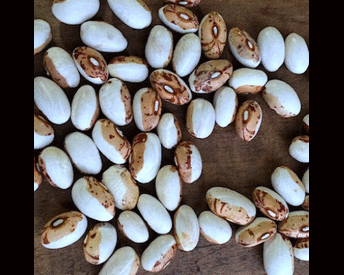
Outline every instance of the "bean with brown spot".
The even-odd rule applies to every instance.
[[[74,62],[81,75],[91,82],[95,84],[102,84],[106,82],[108,78],[109,72],[108,74],[107,64],[103,56],[97,51],[90,47],[82,46],[74,49],[72,54]]]
[[[109,221],[114,217],[115,213],[115,204],[113,196],[103,184],[93,177],[84,176],[86,177],[81,178],[74,183],[71,194],[73,202],[79,210],[89,217],[99,221]]]
[[[199,151],[193,143],[189,141],[184,141],[179,143],[175,150],[174,159],[179,173],[182,179],[186,183],[192,183],[196,181],[201,175],[202,171],[202,159]]]
[[[200,24],[199,31],[199,36],[201,40],[202,50],[203,54],[210,59],[218,59],[223,52],[227,39],[227,30],[226,23],[223,17],[217,11],[213,11],[205,15]]]
[[[224,218],[229,221],[237,224],[244,225],[248,224],[255,218],[256,214],[256,210],[255,206],[249,199],[237,192],[228,188],[220,187],[212,187],[207,191],[206,195],[206,199],[209,207],[213,213],[219,216]]]
[[[114,250],[117,243],[117,233],[115,228],[112,224],[108,223],[98,223],[93,226],[90,230],[86,236],[83,247],[84,251],[84,254],[86,261],[94,265],[98,265],[103,263],[110,257]]]
[[[238,27],[234,27],[230,29],[228,38],[230,49],[235,58],[242,64],[247,67],[254,68],[258,66],[261,62],[261,58],[260,51],[256,42],[246,31]]]
[[[288,237],[297,238],[305,238],[309,237],[309,211],[300,210],[299,211],[295,211],[291,212],[288,218],[278,224],[278,231]]]
[[[133,101],[133,109],[134,119],[137,127],[143,132],[147,132],[155,128],[158,124],[160,119],[162,108],[162,104],[161,99],[158,93],[154,90],[150,88],[143,88],[136,92]]]
[[[65,247],[70,245],[74,243],[80,239],[85,232],[87,227],[87,218],[81,213],[76,211],[73,211],[60,214],[51,219],[48,223],[46,223],[42,230],[41,237],[41,242],[44,247],[51,249],[57,249]]]
[[[203,63],[197,67],[189,77],[189,85],[191,90],[196,93],[209,93],[213,92],[222,87],[225,83],[231,76],[233,72],[233,67],[230,61],[223,59],[218,60],[213,60]]]
[[[239,107],[236,118],[235,123],[236,132],[239,137],[245,141],[251,141],[257,134],[260,128],[262,121],[262,110],[260,106],[256,101],[252,100],[247,100]]]
[[[184,105],[188,103],[192,98],[192,94],[189,88],[185,82],[179,76],[172,72],[167,70],[159,69],[152,72],[150,76],[150,82],[154,90],[158,92],[162,99],[167,101],[175,105]]]
[[[169,263],[176,254],[177,250],[177,244],[175,239],[172,235],[166,234],[168,235],[162,235],[158,237],[150,243],[148,247],[146,248],[142,254],[141,260],[143,269],[147,271],[156,272],[162,271]]]
[[[254,189],[253,196],[253,201],[257,208],[268,217],[273,220],[280,221],[284,220],[288,217],[289,213],[289,209],[287,204],[283,198],[279,194],[272,190],[263,186],[259,186]]]
[[[162,152],[161,144],[159,139],[157,135],[153,133],[140,133],[134,137],[132,148],[132,152],[129,158],[129,168],[130,172],[134,179],[142,183],[147,183],[154,179],[157,174],[161,164]]]
[[[159,17],[163,23],[173,30],[180,33],[185,33],[196,32],[199,27],[199,22],[197,16],[190,10],[182,6],[171,4],[167,4],[160,9],[158,13]]]
[[[92,137],[97,147],[108,159],[114,163],[119,164],[124,164],[127,160],[131,152],[131,146],[129,142],[122,132],[114,123],[109,120],[105,119],[99,119],[96,123],[92,131]]]
[[[251,223],[247,225],[240,227],[237,231],[235,237],[237,243],[242,246],[247,247],[252,247],[260,244],[272,238],[277,231],[277,226],[275,222],[267,218],[258,217]]]

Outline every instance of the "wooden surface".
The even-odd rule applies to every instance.
[[[179,107],[163,102],[163,112],[172,112],[177,115],[183,131],[183,140],[193,141],[199,149],[203,159],[203,173],[199,180],[193,184],[183,186],[183,195],[182,204],[188,204],[194,209],[197,215],[208,209],[205,199],[206,190],[214,186],[221,186],[230,188],[250,198],[255,187],[263,185],[271,188],[270,175],[277,166],[284,165],[289,166],[301,177],[309,165],[299,163],[288,154],[288,148],[291,141],[295,136],[305,133],[302,127],[302,119],[309,111],[309,70],[302,75],[291,74],[284,65],[276,73],[268,73],[269,79],[280,79],[290,84],[297,91],[302,103],[302,111],[297,117],[286,119],[279,116],[269,108],[260,95],[249,96],[239,95],[239,104],[249,98],[253,98],[261,105],[263,112],[263,119],[260,131],[252,142],[244,142],[236,136],[233,124],[223,129],[216,125],[211,136],[204,140],[195,139],[187,133],[185,125],[186,106]],[[309,46],[309,0],[293,0],[289,1],[275,0],[268,1],[254,0],[203,0],[199,6],[192,9],[200,20],[210,11],[215,10],[222,14],[229,29],[239,25],[256,39],[260,30],[269,25],[278,28],[284,37],[293,32],[300,34]],[[97,274],[102,266],[94,266],[86,262],[83,255],[83,237],[71,246],[57,250],[46,249],[40,243],[40,231],[46,222],[57,214],[77,209],[73,203],[70,195],[71,189],[63,190],[55,188],[44,182],[34,194],[34,274]],[[180,274],[187,275],[202,274],[206,275],[235,274],[265,274],[262,253],[263,247],[243,248],[236,244],[234,237],[237,226],[232,224],[233,236],[227,244],[221,246],[210,244],[201,236],[198,246],[191,252],[179,251],[168,267],[159,274]],[[146,0],[153,12],[153,25],[143,30],[133,30],[122,23],[111,11],[106,0],[101,0],[100,10],[93,19],[107,21],[120,29],[128,40],[129,46],[124,52],[115,54],[103,54],[108,63],[113,57],[122,54],[144,57],[144,48],[151,27],[161,23],[156,11],[163,5],[163,0]],[[82,45],[79,33],[80,26],[65,25],[54,18],[51,12],[52,1],[42,0],[34,0],[34,18],[44,19],[51,24],[53,35],[53,40],[48,47],[59,46],[71,53],[75,47]],[[65,135],[76,130],[69,120],[66,124],[60,126],[54,125],[56,137],[52,145],[62,148],[62,143]],[[150,240],[142,245],[137,245],[126,239],[120,234],[116,249],[125,245],[131,245],[140,255],[157,234],[150,230]],[[34,57],[34,76],[46,76],[42,64],[43,51]],[[295,259],[295,274],[309,274],[309,263]],[[133,122],[129,125],[121,128],[130,142],[139,131]],[[163,158],[162,165],[173,164],[173,150],[163,149]],[[231,56],[227,42],[222,58],[230,59],[236,69],[242,66]],[[144,185],[139,185],[141,193],[149,193],[155,195],[154,182]],[[141,87],[150,87],[149,80],[141,84],[127,84],[132,95]],[[103,169],[97,177],[100,181],[102,172],[113,165],[103,157]],[[77,89],[65,90],[70,101]],[[202,97],[212,101],[213,94],[201,96],[194,94],[194,98]],[[181,36],[173,31],[175,45]],[[116,217],[110,222],[116,226],[116,219],[121,211],[117,210]],[[83,175],[75,170],[75,181]],[[150,274],[140,267],[138,274]],[[96,221],[88,218],[90,228]],[[87,84],[83,78],[80,85]],[[93,85],[98,92],[100,86]],[[40,151],[36,150],[33,154],[38,155]],[[258,217],[263,215],[257,210]],[[203,56],[201,62],[207,60]],[[258,68],[264,70],[261,64]],[[167,69],[172,69],[170,64]],[[289,207],[294,210],[299,208]],[[89,136],[91,131],[86,132]]]

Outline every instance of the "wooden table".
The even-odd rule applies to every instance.
[[[270,175],[277,166],[287,165],[301,177],[309,165],[299,163],[289,155],[288,148],[292,138],[305,133],[302,127],[302,119],[309,111],[309,70],[301,75],[292,74],[283,65],[276,73],[267,73],[270,79],[280,79],[290,84],[297,91],[302,103],[302,111],[297,117],[286,119],[279,116],[269,108],[260,95],[239,95],[239,104],[249,98],[253,98],[261,105],[263,112],[263,121],[258,135],[250,142],[244,142],[236,136],[233,124],[223,129],[216,125],[211,136],[204,140],[193,138],[186,130],[185,124],[186,106],[174,106],[164,101],[163,112],[172,112],[177,115],[183,131],[183,140],[193,141],[201,152],[204,166],[202,176],[194,184],[188,185],[184,184],[182,204],[190,205],[198,215],[203,211],[208,209],[205,198],[206,191],[213,186],[221,186],[230,188],[250,198],[255,187],[260,186],[271,187]],[[279,29],[284,37],[293,32],[300,34],[309,44],[309,0],[292,0],[288,1],[274,0],[267,1],[255,0],[203,0],[199,6],[192,9],[200,20],[210,11],[215,10],[222,14],[229,29],[239,25],[256,39],[260,30],[267,26],[273,26]],[[63,191],[44,182],[34,194],[34,266],[35,274],[97,274],[102,266],[94,266],[86,262],[83,255],[83,238],[69,247],[56,250],[45,249],[40,243],[40,231],[46,222],[58,214],[77,209],[70,197],[71,188]],[[225,245],[212,245],[201,236],[198,246],[191,252],[179,251],[168,267],[159,274],[207,275],[234,274],[265,274],[262,253],[263,247],[244,248],[235,243],[234,234],[238,226],[231,224],[233,231],[232,239]],[[146,0],[153,13],[153,21],[151,26],[143,30],[133,30],[122,23],[111,11],[106,0],[101,0],[101,7],[94,19],[109,22],[121,30],[129,42],[129,46],[123,53],[111,54],[103,54],[108,63],[112,57],[122,54],[144,57],[144,48],[151,27],[157,24],[162,24],[156,12],[163,4],[163,0]],[[59,46],[71,53],[75,47],[82,45],[79,33],[80,26],[72,26],[61,23],[51,14],[52,1],[42,0],[34,0],[34,18],[41,18],[49,22],[52,28],[53,40],[48,47]],[[76,130],[69,120],[66,124],[60,126],[54,125],[56,137],[52,145],[62,148],[63,139],[65,135]],[[125,245],[131,245],[140,255],[157,234],[150,230],[150,240],[142,245],[135,244],[125,238],[120,233],[116,249]],[[44,51],[34,57],[34,76],[44,76],[45,72],[41,63]],[[121,129],[130,142],[139,131],[133,122]],[[309,274],[309,263],[295,259],[295,274]],[[231,61],[236,69],[242,67],[231,54],[227,43],[222,57]],[[163,158],[162,165],[173,164],[173,150],[163,149]],[[155,195],[154,182],[140,186],[140,193],[149,193]],[[132,95],[141,87],[150,87],[149,80],[141,84],[127,84]],[[113,164],[103,157],[103,169],[97,177],[100,181],[102,172]],[[194,98],[201,97],[213,101],[213,94],[201,96],[194,94]],[[76,89],[65,90],[71,101]],[[116,220],[120,212],[118,209],[115,218],[110,222],[116,226]],[[75,168],[75,181],[82,176]],[[175,45],[181,36],[174,32]],[[138,274],[150,274],[140,267]],[[97,222],[89,219],[88,229]],[[34,156],[38,155],[40,151],[34,151]],[[86,84],[84,78],[80,85]],[[100,86],[94,85],[98,92]],[[300,208],[290,207],[292,211]],[[203,56],[201,62],[207,60]],[[257,215],[263,216],[258,210]],[[264,70],[261,64],[258,68]],[[172,70],[171,65],[167,69]],[[86,132],[89,136],[91,131]]]

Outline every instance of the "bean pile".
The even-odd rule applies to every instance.
[[[135,56],[117,56],[107,63],[101,52],[110,53],[123,52],[131,42],[116,27],[107,22],[91,21],[100,8],[100,0],[65,0],[52,3],[52,13],[60,21],[68,25],[80,25],[80,38],[85,45],[76,47],[71,54],[60,47],[50,47],[44,52],[43,65],[49,77],[38,76],[34,78],[34,149],[40,152],[34,160],[34,190],[38,190],[44,176],[52,186],[62,189],[71,189],[72,200],[79,211],[66,212],[51,218],[42,229],[41,242],[45,248],[57,249],[71,245],[83,237],[88,228],[88,218],[99,222],[89,229],[84,240],[84,253],[86,261],[95,265],[105,263],[99,274],[136,274],[141,265],[145,271],[158,272],[166,268],[178,250],[191,251],[197,246],[200,234],[213,244],[226,244],[232,237],[232,223],[240,226],[235,233],[235,241],[244,248],[263,244],[264,267],[267,274],[294,274],[294,257],[309,262],[309,167],[301,180],[288,166],[278,166],[271,175],[272,189],[262,186],[255,188],[251,198],[225,187],[213,187],[208,190],[205,198],[211,211],[204,211],[198,217],[191,207],[182,203],[182,184],[197,183],[203,172],[202,152],[182,135],[180,124],[175,114],[163,112],[163,104],[187,105],[186,128],[189,134],[198,139],[207,139],[212,133],[216,124],[224,129],[233,123],[237,134],[245,143],[253,140],[259,132],[263,120],[263,110],[256,100],[249,99],[239,105],[241,94],[261,95],[273,112],[264,115],[279,115],[286,118],[298,116],[302,108],[297,92],[283,80],[269,79],[265,71],[255,68],[261,64],[268,72],[275,72],[284,64],[293,74],[303,74],[309,67],[309,53],[305,39],[293,32],[284,39],[277,28],[269,26],[260,31],[257,42],[244,30],[235,26],[228,30],[225,20],[219,12],[211,11],[200,22],[191,9],[201,4],[201,0],[170,1],[159,9],[158,15],[162,23],[152,28],[146,41],[144,58]],[[108,0],[108,6],[120,20],[133,29],[143,29],[151,26],[153,15],[148,4],[141,0]],[[298,162],[309,163],[309,114],[303,120],[304,134],[291,140],[289,153]],[[41,19],[34,19],[34,55],[42,52],[54,38],[48,23]],[[140,255],[130,246],[116,247],[119,232],[135,244],[148,242],[150,229],[159,234]],[[75,129],[65,137],[63,149],[52,145],[55,137],[54,125],[63,125],[70,119]],[[135,123],[140,132],[131,142],[125,137],[120,127]],[[235,69],[229,60],[220,58],[228,42],[231,53],[243,67]],[[162,167],[162,147],[174,151],[174,162]],[[140,84],[148,78],[152,87],[140,87],[132,96],[125,82]],[[140,186],[154,182],[157,196],[141,193]],[[78,88],[71,103],[63,89]],[[103,167],[103,156],[113,163],[99,178]],[[213,103],[199,95],[215,93]],[[174,48],[174,32],[183,34]],[[84,177],[74,180],[75,169],[82,173]],[[83,77],[91,84],[78,87]],[[303,210],[289,211],[289,205],[295,207],[302,206]],[[118,209],[117,230],[112,222]],[[200,64],[202,54],[209,60]],[[257,209],[265,216],[256,218]],[[288,238],[297,239],[294,247]],[[173,71],[164,69],[172,64]]]

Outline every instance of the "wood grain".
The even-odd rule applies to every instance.
[[[297,117],[286,119],[279,116],[270,109],[260,95],[249,96],[239,95],[239,103],[253,97],[261,106],[263,111],[263,120],[260,131],[252,142],[244,142],[236,136],[233,124],[225,128],[216,126],[211,136],[204,140],[195,139],[187,133],[185,125],[186,106],[179,107],[163,102],[163,112],[173,112],[179,120],[183,134],[183,140],[193,141],[201,152],[204,166],[202,176],[195,184],[184,185],[182,203],[190,205],[198,215],[203,211],[208,209],[205,199],[205,193],[210,187],[217,186],[228,187],[250,198],[255,187],[260,186],[271,187],[270,175],[277,166],[285,165],[291,168],[301,177],[309,166],[298,162],[289,155],[288,148],[291,141],[295,136],[305,133],[302,127],[302,119],[309,111],[309,70],[301,75],[294,75],[283,66],[277,72],[267,73],[270,79],[280,79],[290,84],[297,91],[302,103],[301,113]],[[200,20],[210,11],[215,10],[221,13],[229,29],[239,25],[256,39],[260,30],[267,26],[273,26],[279,29],[284,37],[293,32],[300,34],[309,46],[309,1],[305,0],[282,1],[278,0],[263,1],[257,0],[203,0],[199,6],[192,9]],[[63,190],[55,188],[44,182],[34,195],[34,274],[97,274],[102,266],[94,266],[86,262],[83,253],[83,238],[71,246],[56,250],[45,249],[40,243],[40,231],[46,222],[60,213],[77,209],[73,203],[70,195],[71,189]],[[236,274],[265,274],[262,255],[262,245],[251,248],[243,248],[236,244],[234,237],[225,245],[211,245],[201,236],[198,246],[191,252],[178,251],[176,256],[170,264],[161,274],[205,275]],[[122,23],[110,10],[106,0],[101,0],[101,7],[94,19],[109,22],[121,30],[130,43],[124,52],[116,54],[103,54],[108,63],[115,55],[136,55],[144,58],[144,47],[151,27],[157,24],[162,24],[156,13],[163,4],[163,0],[146,0],[153,12],[153,21],[151,26],[143,30],[133,30]],[[80,26],[72,26],[61,23],[55,19],[51,12],[52,1],[34,0],[34,18],[44,19],[51,24],[53,35],[53,40],[48,47],[59,46],[71,53],[75,47],[82,45],[79,33]],[[53,125],[56,135],[53,145],[62,148],[65,135],[76,130],[69,121],[62,126]],[[127,245],[132,246],[140,256],[150,242],[158,236],[151,230],[149,242],[142,245],[136,245],[119,234],[117,248]],[[34,56],[34,76],[44,76],[45,72],[42,65],[43,52]],[[121,129],[130,142],[139,131],[133,122]],[[295,274],[309,274],[309,263],[295,259]],[[235,69],[242,67],[231,55],[227,44],[221,57],[231,61]],[[162,165],[173,164],[173,150],[163,149],[163,158]],[[141,193],[155,194],[154,181],[145,185],[139,185]],[[139,84],[127,84],[132,96],[140,87],[150,87],[149,80]],[[97,177],[100,181],[102,172],[112,165],[103,157],[103,169]],[[77,89],[67,89],[66,93],[70,101]],[[201,96],[194,94],[194,98],[201,97],[213,101],[213,94]],[[181,35],[173,32],[175,45]],[[116,226],[116,219],[121,211],[117,210],[116,217],[110,222]],[[151,274],[140,267],[138,274]],[[82,176],[75,169],[75,181]],[[89,229],[96,221],[89,219]],[[237,230],[237,225],[232,225],[233,233]],[[36,150],[33,155],[38,156],[40,151]],[[80,85],[86,84],[84,78]],[[93,85],[98,92],[99,86]],[[201,62],[207,61],[203,56]],[[291,210],[299,209],[291,206]],[[261,64],[258,68],[264,70]],[[258,217],[263,215],[258,212]],[[171,65],[167,69],[172,70]],[[89,136],[91,131],[86,132]]]

